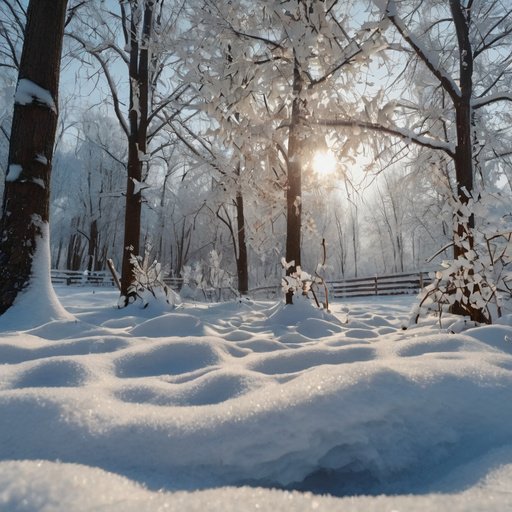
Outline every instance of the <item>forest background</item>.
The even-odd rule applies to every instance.
[[[62,60],[58,131],[53,161],[50,215],[52,268],[104,270],[109,257],[118,269],[123,266],[124,226],[136,226],[129,249],[150,261],[159,260],[166,274],[206,281],[204,285],[231,286],[241,291],[280,282],[283,256],[313,273],[323,258],[322,239],[327,240],[327,266],[321,270],[328,279],[434,268],[441,260],[451,258],[459,226],[474,226],[475,207],[461,220],[460,202],[486,197],[476,225],[492,225],[493,233],[505,234],[512,181],[511,120],[512,33],[511,10],[504,1],[316,1],[259,2],[135,0],[72,0],[68,5]],[[7,176],[10,129],[25,22],[27,1],[3,0],[0,4],[0,188]],[[470,188],[461,182],[457,166],[466,74],[469,78],[469,133],[471,161],[464,164],[472,179]],[[460,14],[468,37],[461,39]]]

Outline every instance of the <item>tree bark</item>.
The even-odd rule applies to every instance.
[[[294,64],[293,89],[293,101],[288,140],[287,163],[287,174],[288,182],[286,192],[287,216],[286,245],[286,261],[295,263],[287,269],[287,275],[293,274],[296,270],[297,266],[301,266],[301,232],[302,204],[301,174],[302,172],[299,153],[301,145],[302,136],[301,129],[300,118],[302,103],[300,96],[303,85],[299,63],[295,57]],[[286,304],[293,304],[293,291],[286,292]]]
[[[137,295],[131,287],[135,281],[134,266],[132,262],[132,254],[137,257],[140,253],[141,210],[142,198],[141,191],[135,187],[142,181],[142,172],[143,160],[140,155],[145,155],[147,147],[148,112],[149,94],[149,43],[150,39],[154,6],[154,0],[148,0],[144,11],[142,31],[140,45],[137,22],[132,11],[130,23],[130,58],[129,67],[130,89],[128,150],[127,181],[123,256],[121,274],[121,295],[124,299],[124,307]]]
[[[60,71],[60,62],[67,0],[31,0],[28,7],[24,42],[20,64],[17,93],[12,124],[8,162],[9,168],[6,178],[0,228],[0,315],[10,308],[20,293],[29,285],[34,271],[32,258],[41,244],[49,244],[49,240],[42,237],[49,217],[50,177],[57,124],[58,90]],[[33,83],[41,88],[38,93],[26,88]],[[45,269],[49,276],[50,264],[48,256]]]
[[[462,205],[467,205],[472,195],[474,186],[473,147],[474,140],[472,122],[473,117],[471,101],[473,93],[473,50],[469,34],[470,22],[470,9],[464,9],[459,0],[450,0],[450,7],[456,31],[459,49],[460,98],[454,102],[456,116],[457,144],[454,159],[458,199]],[[462,220],[465,216],[460,212],[456,212],[455,228],[454,259],[465,258],[467,252],[474,247],[474,214],[470,215],[467,222]],[[489,322],[482,310],[472,306],[469,300],[471,293],[466,286],[464,292],[467,302],[456,301],[451,308],[452,313],[460,315],[469,315],[472,321],[483,323]],[[476,284],[473,291],[477,291],[478,286]]]
[[[83,248],[82,245],[81,238],[76,232],[70,235],[68,243],[67,260],[66,268],[70,270],[80,270],[82,259]]]
[[[248,258],[246,238],[245,227],[245,221],[244,202],[242,192],[238,191],[235,199],[237,215],[237,229],[238,255],[236,259],[237,266],[238,290],[241,295],[247,295],[249,286],[248,267]]]
[[[90,223],[89,235],[88,244],[88,257],[87,268],[88,272],[97,270],[98,250],[98,226],[97,219],[93,219]]]

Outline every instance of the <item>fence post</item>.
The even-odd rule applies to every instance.
[[[374,277],[375,285],[375,295],[378,295],[378,277],[376,276]]]
[[[119,290],[121,290],[121,284],[113,263],[112,259],[108,258],[110,259],[107,259],[107,265],[112,275],[113,280]]]
[[[423,276],[421,270],[419,273],[419,278],[420,292],[423,289],[424,285],[423,280]]]

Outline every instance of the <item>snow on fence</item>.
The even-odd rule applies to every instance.
[[[417,272],[415,273],[405,273],[367,277],[353,278],[336,281],[329,281],[328,286],[330,291],[331,297],[336,298],[357,297],[361,296],[382,295],[416,294],[424,287],[433,281],[428,272]]]
[[[51,276],[52,284],[77,285],[111,286],[115,286],[111,273],[107,271],[83,271],[63,270],[51,269]],[[179,289],[184,279],[175,277],[164,277],[164,282],[173,289]]]

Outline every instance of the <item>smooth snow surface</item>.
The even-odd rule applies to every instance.
[[[403,332],[412,298],[353,299],[350,303],[334,303],[332,314],[315,309],[304,300],[293,306],[249,301],[215,304],[183,304],[173,312],[155,315],[148,309],[115,309],[117,294],[109,289],[60,287],[59,298],[76,320],[60,319],[35,327],[30,317],[39,313],[18,308],[17,333],[4,328],[0,344],[0,511],[82,511],[97,510],[142,511],[174,510],[187,511],[383,511],[512,511],[512,328],[506,318],[500,325],[471,328],[455,335],[448,332],[455,318],[447,318],[442,330],[433,320]]]

